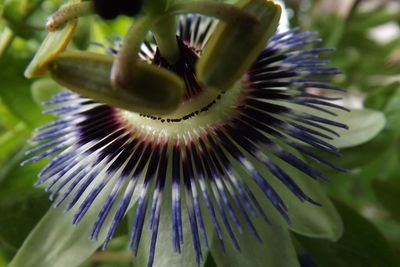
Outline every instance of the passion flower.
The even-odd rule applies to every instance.
[[[320,41],[313,32],[300,32],[296,29],[273,35],[243,75],[227,90],[215,90],[200,81],[195,69],[215,28],[215,19],[199,15],[186,15],[180,17],[176,33],[176,39],[179,57],[173,62],[166,59],[154,41],[142,42],[138,56],[140,62],[171,72],[184,82],[183,96],[175,109],[160,115],[144,112],[136,112],[96,101],[69,91],[63,91],[44,104],[54,106],[46,111],[60,118],[40,128],[33,140],[39,144],[26,153],[35,155],[21,164],[34,162],[46,157],[52,158],[39,174],[38,185],[47,184],[46,191],[51,191],[50,199],[56,199],[54,207],[66,202],[67,212],[80,201],[80,205],[73,217],[73,223],[78,224],[99,195],[107,194],[106,199],[94,222],[90,238],[97,239],[107,218],[113,218],[103,247],[111,240],[119,224],[134,202],[133,217],[129,246],[137,253],[146,219],[152,234],[148,266],[153,264],[159,225],[163,213],[171,214],[172,247],[175,252],[181,252],[183,241],[190,237],[183,235],[183,227],[190,227],[197,262],[201,261],[204,249],[209,249],[207,220],[221,244],[231,241],[239,251],[241,246],[236,237],[246,228],[251,230],[257,240],[262,240],[253,221],[258,215],[268,223],[268,216],[254,190],[260,190],[276,210],[290,224],[290,210],[272,185],[271,178],[276,179],[301,201],[319,205],[317,201],[308,196],[282,166],[281,162],[288,164],[316,180],[329,180],[327,176],[303,159],[305,157],[343,172],[343,169],[316,154],[314,148],[338,156],[340,151],[328,142],[336,135],[335,128],[347,128],[344,124],[329,118],[334,116],[334,109],[345,109],[332,103],[330,98],[320,93],[312,93],[308,88],[316,88],[320,91],[340,89],[330,84],[328,77],[340,73],[337,69],[325,66],[327,61],[319,58],[320,54],[334,49],[308,47]],[[68,54],[62,54],[49,65],[53,78],[65,84],[84,85],[88,83],[110,84],[95,76],[96,69]],[[118,56],[123,40],[116,38],[111,46],[101,45],[111,57]],[[90,69],[88,77],[70,67],[74,62]],[[186,210],[190,226],[182,224],[182,213]],[[320,116],[306,111],[314,110],[327,114]]]

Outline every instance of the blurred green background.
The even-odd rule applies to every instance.
[[[303,30],[318,31],[323,38],[324,45],[338,48],[331,56],[332,63],[344,72],[334,82],[347,90],[343,105],[354,108],[365,107],[381,111],[385,114],[387,122],[383,131],[371,141],[353,148],[344,149],[342,158],[332,160],[351,171],[345,175],[327,170],[333,181],[325,187],[335,201],[345,224],[345,235],[336,243],[297,236],[292,236],[299,248],[299,256],[306,250],[318,266],[352,267],[357,266],[386,267],[399,266],[400,242],[400,1],[309,0],[297,1],[286,1],[292,26],[298,26]],[[51,120],[51,116],[42,114],[40,103],[46,100],[60,88],[48,78],[30,80],[24,79],[23,72],[46,34],[43,28],[46,17],[57,9],[64,1],[58,0],[0,0],[0,223],[0,267],[7,265],[30,231],[45,213],[50,205],[47,194],[32,186],[43,163],[20,167],[19,163],[24,159],[24,151],[30,145],[25,141],[30,138],[35,128]],[[79,28],[71,46],[81,49],[88,49],[90,41],[104,42],[104,37],[114,33],[123,35],[130,23],[130,19],[123,18],[107,23],[95,17],[80,19]],[[126,237],[114,239],[107,252],[97,252],[81,266],[131,266],[132,258],[130,252],[126,250]],[[208,258],[209,266],[213,265],[212,258]]]

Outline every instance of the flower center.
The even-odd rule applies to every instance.
[[[195,71],[195,66],[201,54],[201,50],[191,47],[189,41],[185,40],[178,36],[177,39],[181,55],[177,62],[173,64],[169,64],[162,56],[158,49],[154,53],[151,63],[171,71],[180,76],[184,82],[186,88],[184,100],[174,112],[163,116],[154,116],[150,114],[140,114],[122,110],[118,111],[119,115],[117,116],[126,125],[130,125],[133,131],[140,129],[142,133],[147,134],[151,132],[151,134],[157,133],[169,138],[175,139],[182,135],[195,132],[196,130],[218,124],[233,114],[241,93],[241,87],[239,82],[233,89],[228,92],[222,92],[210,89],[203,86],[198,82]]]
[[[195,66],[198,60],[199,56],[195,51],[182,41],[180,37],[177,37],[177,41],[180,52],[180,58],[173,65],[169,64],[167,60],[161,56],[159,49],[158,48],[155,54],[152,63],[173,72],[182,78],[185,84],[186,89],[184,97],[184,100],[188,100],[199,95],[203,91],[203,87],[199,83],[196,77],[195,70]]]
[[[216,126],[221,123],[225,123],[235,113],[237,104],[241,94],[241,87],[239,82],[235,87],[225,93],[219,94],[215,91],[205,89],[196,97],[183,102],[176,111],[168,115],[159,117],[131,112],[124,110],[118,110],[118,117],[125,125],[129,125],[133,133],[140,129],[140,133],[153,135],[157,133],[159,137],[164,137],[170,139],[176,139],[182,137],[187,134],[195,133],[201,129]]]

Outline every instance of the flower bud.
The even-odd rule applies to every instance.
[[[71,51],[63,53],[52,62],[49,67],[52,77],[56,81],[67,88],[79,94],[109,105],[135,112],[155,115],[168,114],[177,108],[183,98],[184,84],[182,80],[172,72],[162,69],[144,62],[139,62],[135,68],[135,72],[132,76],[127,87],[122,89],[114,90],[111,85],[110,76],[113,61],[113,57],[89,52]]]

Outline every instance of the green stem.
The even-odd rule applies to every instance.
[[[244,27],[253,25],[259,22],[257,17],[234,5],[225,3],[209,1],[185,1],[179,0],[172,5],[168,11],[169,13],[178,14],[196,13],[214,17],[233,25],[240,25]]]
[[[162,16],[158,18],[151,30],[154,35],[161,54],[171,64],[177,61],[180,55],[179,48],[176,41],[176,23],[174,15],[192,13],[198,13],[217,18],[233,25],[239,25],[242,27],[251,26],[259,22],[258,21],[257,17],[231,4],[207,1],[175,1]]]
[[[353,17],[356,12],[358,7],[363,0],[356,0],[352,5],[350,10],[344,20],[340,19],[340,20],[328,40],[326,44],[328,46],[333,47],[337,47],[340,43],[344,35],[350,24]]]
[[[145,0],[147,1],[143,1],[143,5],[142,10],[146,15],[155,16],[164,13],[168,6],[169,2],[168,0]]]
[[[129,83],[130,78],[133,74],[137,63],[137,56],[140,50],[140,45],[145,38],[148,30],[152,31],[154,35],[161,54],[168,62],[172,64],[176,62],[180,55],[179,48],[176,39],[176,24],[175,15],[189,13],[198,13],[217,18],[231,24],[243,27],[256,25],[259,21],[255,16],[233,5],[223,3],[207,1],[206,2],[194,1],[187,2],[183,1],[179,1],[172,3],[168,8],[168,1],[164,0],[151,0],[143,7],[146,15],[138,19],[131,27],[125,37],[121,48],[113,65],[111,76],[112,85],[114,89],[122,88]]]
[[[65,25],[69,21],[76,18],[84,16],[93,14],[94,10],[92,2],[80,2],[78,3],[68,4],[62,7],[57,11],[51,15],[48,19],[46,23],[46,30],[50,32],[56,30]]]
[[[135,67],[137,63],[137,59],[140,48],[142,43],[151,27],[154,22],[154,18],[150,16],[144,16],[138,18],[135,22],[130,28],[124,38],[122,45],[116,58],[114,61],[111,72],[111,77],[112,87],[115,89],[124,88],[124,85],[129,84],[129,79],[135,71]]]
[[[176,22],[175,17],[169,15],[168,8],[170,4],[171,0],[148,0],[144,2],[142,10],[148,16],[154,17],[155,21],[151,28],[151,30],[154,35],[157,45],[161,55],[171,64],[175,63],[178,59],[180,55],[179,48],[176,39]]]
[[[15,38],[15,35],[11,28],[5,28],[1,37],[0,42],[0,56],[4,54],[8,49],[11,45]],[[31,7],[31,9],[25,11],[25,12],[22,16],[21,22],[22,26],[26,26],[24,24],[36,10],[36,9],[40,7],[44,1],[45,0],[41,0]],[[4,12],[4,8],[0,11],[5,14],[2,14],[6,20],[13,20],[13,18],[8,17]]]
[[[171,64],[175,63],[179,59],[180,53],[176,38],[176,21],[174,16],[167,16],[160,19],[152,26],[151,30],[155,37],[160,54]]]
[[[359,5],[360,5],[363,0],[355,0],[355,1],[352,5],[350,10],[346,18],[346,24],[348,24],[351,20],[356,12]]]

